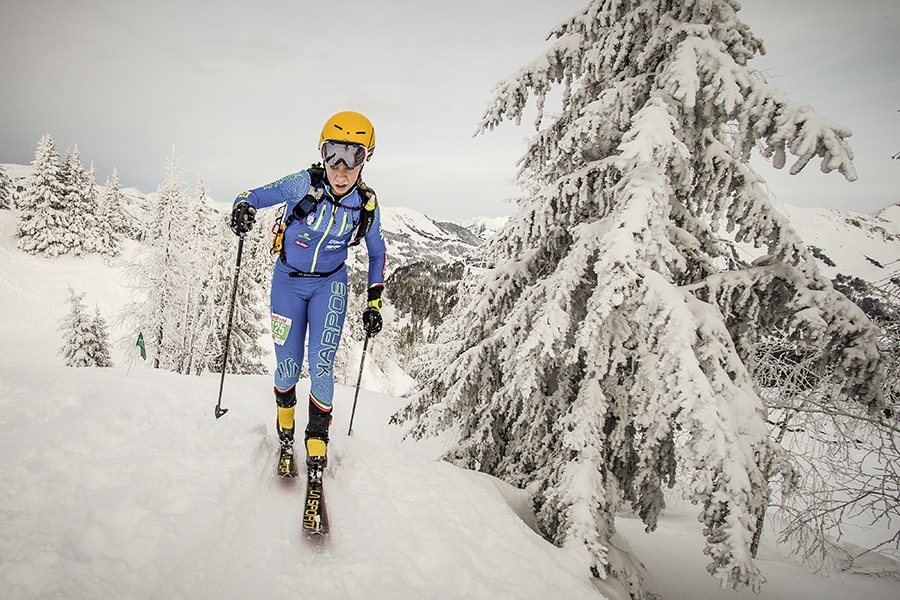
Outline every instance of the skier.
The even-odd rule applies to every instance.
[[[327,463],[327,446],[334,388],[333,365],[344,322],[348,294],[346,260],[349,246],[365,239],[368,255],[368,303],[362,314],[362,321],[367,335],[376,335],[382,328],[381,314],[386,248],[381,229],[380,213],[374,193],[361,180],[363,165],[371,158],[375,148],[375,133],[371,122],[362,114],[347,111],[335,114],[325,124],[320,135],[319,150],[324,166],[316,165],[259,188],[243,192],[234,201],[230,226],[239,237],[247,233],[254,222],[257,209],[284,203],[284,214],[276,224],[273,251],[279,251],[280,259],[275,262],[270,297],[272,332],[277,363],[274,376],[274,390],[277,409],[277,429],[281,450],[278,473],[283,476],[295,475],[293,452],[296,388],[307,342],[310,388],[305,439],[308,470],[320,473]]]

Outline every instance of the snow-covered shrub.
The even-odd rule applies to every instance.
[[[70,296],[68,301],[70,307],[69,311],[60,322],[59,330],[63,337],[63,345],[58,353],[63,356],[65,365],[71,367],[109,367],[114,366],[110,356],[109,337],[105,320],[100,316],[99,308],[94,309],[96,314],[92,317],[86,314],[83,300],[85,293],[77,293],[69,287]]]

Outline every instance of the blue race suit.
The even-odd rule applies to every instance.
[[[308,363],[310,378],[310,404],[323,412],[331,412],[334,390],[333,367],[336,350],[340,342],[347,304],[347,270],[344,264],[348,255],[348,246],[359,223],[363,201],[356,187],[338,201],[334,199],[327,181],[322,181],[325,195],[313,211],[304,217],[291,220],[285,230],[283,244],[283,260],[276,260],[273,274],[270,299],[273,338],[277,363],[274,378],[276,393],[292,392],[299,379],[308,330]],[[311,175],[305,170],[284,177],[268,185],[242,193],[234,203],[243,201],[258,209],[286,203],[285,215],[291,215],[297,205],[311,189]],[[381,229],[380,209],[376,208],[371,226],[364,238],[369,258],[368,283],[370,289],[383,287],[385,273],[386,247]]]

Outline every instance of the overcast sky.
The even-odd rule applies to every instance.
[[[588,4],[586,0],[457,0],[431,3],[418,0],[315,2],[292,0],[220,0],[201,3],[184,0],[0,0],[0,163],[30,164],[41,135],[50,133],[62,155],[76,144],[86,167],[93,161],[100,185],[116,166],[123,186],[151,193],[164,181],[167,157],[178,156],[189,188],[202,176],[214,199],[228,202],[244,189],[264,184],[316,161],[318,135],[325,120],[339,110],[356,110],[369,116],[377,129],[377,151],[365,175],[383,203],[416,209],[438,219],[509,215],[515,208],[503,200],[518,193],[511,181],[533,126],[506,124],[488,134],[472,137],[495,85],[548,48],[547,32]],[[821,175],[816,162],[798,177],[785,176],[757,160],[754,165],[766,177],[776,202],[870,212],[900,201],[900,161],[890,160],[900,149],[900,17],[896,0],[746,0],[740,16],[765,43],[768,55],[754,61],[794,100],[807,102],[823,115],[852,129],[859,181],[849,185],[836,173]]]

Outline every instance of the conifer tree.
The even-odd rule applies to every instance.
[[[235,238],[227,223],[219,214],[213,217],[207,189],[202,178],[198,178],[195,194],[190,200],[186,220],[189,231],[190,250],[187,262],[193,274],[184,291],[188,307],[182,315],[183,346],[178,368],[179,372],[200,374],[205,371],[221,372],[224,340],[227,328],[227,313],[233,291],[235,256]],[[259,374],[267,372],[261,359],[265,352],[259,341],[266,333],[267,300],[271,261],[268,254],[267,228],[259,226],[246,236],[243,250],[242,269],[237,292],[227,368],[230,373]]]
[[[0,210],[8,210],[12,208],[14,204],[13,185],[11,180],[4,169],[0,165]]]
[[[189,251],[189,228],[184,215],[188,202],[182,186],[182,172],[177,160],[167,160],[167,176],[165,182],[159,187],[147,227],[147,236],[144,255],[132,268],[137,290],[140,296],[128,312],[135,325],[135,330],[144,332],[146,344],[153,354],[153,367],[177,370],[183,338],[179,335],[184,323],[183,315],[187,307],[186,290],[191,274],[188,262]]]
[[[180,218],[183,222],[181,237],[186,245],[180,249],[182,254],[180,259],[185,275],[182,287],[179,291],[182,308],[174,316],[173,330],[177,332],[177,343],[173,344],[172,353],[173,369],[180,373],[191,373],[196,362],[201,362],[204,351],[199,345],[198,334],[198,325],[202,318],[202,313],[208,310],[207,272],[209,267],[209,252],[212,242],[208,234],[206,211],[208,207],[208,196],[202,179],[198,179],[196,193],[192,196],[184,194],[183,198],[185,202]]]
[[[152,366],[187,374],[221,370],[228,307],[231,299],[235,260],[234,237],[224,218],[209,219],[211,209],[206,188],[201,178],[192,197],[182,188],[182,171],[177,161],[169,160],[166,182],[158,190],[144,244],[147,252],[131,268],[139,297],[127,311],[134,330],[144,332],[146,345],[153,358]],[[262,278],[259,265],[271,264],[264,228],[257,228],[245,240],[242,271],[235,306],[228,370],[234,373],[265,373],[261,358],[265,353],[259,343],[266,330],[268,276]]]
[[[579,14],[552,31],[557,40],[550,50],[498,85],[480,128],[483,133],[506,120],[521,121],[529,96],[536,97],[539,129],[548,92],[562,86],[562,111],[529,142],[519,173],[526,194],[517,213],[484,254],[496,257],[494,267],[466,293],[415,373],[423,384],[399,420],[415,418],[414,436],[457,430],[459,439],[446,456],[458,464],[493,474],[532,491],[543,533],[556,544],[585,548],[595,575],[626,581],[635,597],[642,595],[639,575],[611,549],[616,511],[629,505],[653,531],[677,472],[685,474],[689,499],[699,506],[711,573],[725,585],[758,589],[763,579],[751,556],[750,543],[758,517],[769,500],[768,473],[790,470],[785,454],[768,436],[764,407],[752,378],[754,343],[769,330],[784,329],[796,343],[821,347],[823,359],[842,373],[845,392],[867,407],[878,407],[881,374],[874,330],[863,314],[822,277],[798,236],[771,206],[747,160],[755,146],[780,169],[793,154],[792,174],[820,156],[822,170],[855,179],[847,130],[790,99],[747,65],[763,45],[736,16],[740,6],[731,0],[594,0]],[[733,265],[728,238],[765,248],[767,255],[746,269]]]
[[[200,305],[196,327],[196,349],[194,353],[192,371],[198,375],[204,372],[221,372],[225,331],[227,327],[227,315],[234,275],[234,261],[235,242],[234,235],[223,218],[213,222],[208,233],[209,241],[206,259],[206,270],[202,277]]]
[[[85,293],[78,294],[70,287],[69,312],[61,321],[59,329],[63,336],[63,345],[59,352],[63,356],[66,367],[109,367],[113,366],[110,356],[109,339],[105,321],[100,315],[99,308],[95,308],[95,314],[93,318],[86,314],[83,300]]]
[[[260,344],[260,340],[269,332],[270,318],[268,299],[273,258],[270,252],[269,229],[260,224],[245,236],[241,269],[239,277],[228,359],[227,372],[246,374],[263,374],[267,371],[262,359],[266,351]],[[219,331],[219,349],[224,349],[228,305],[233,289],[233,280],[236,257],[234,236],[225,219],[219,219],[217,246],[221,249],[220,260],[229,269],[224,286],[218,286],[219,294],[215,307],[221,320]],[[221,360],[219,356],[215,370],[221,372]]]
[[[25,189],[20,199],[20,212],[17,229],[17,236],[21,238],[19,248],[28,253],[38,255],[57,256],[65,253],[70,249],[66,238],[66,229],[68,225],[68,215],[64,193],[61,183],[59,154],[50,135],[46,133],[40,141],[33,160],[31,172],[25,183]]]
[[[119,174],[115,167],[111,174],[107,179],[100,200],[100,208],[99,212],[108,223],[111,228],[113,236],[120,240],[122,236],[135,238],[134,227],[125,211],[123,195],[120,188]]]
[[[72,151],[68,152],[60,170],[60,180],[66,217],[66,226],[64,230],[64,240],[68,250],[79,256],[88,253],[96,251],[97,218],[96,214],[97,192],[92,168],[90,173],[85,171],[80,158],[80,154],[76,145]]]
[[[122,246],[121,235],[128,231],[128,224],[123,211],[121,200],[121,193],[118,186],[118,175],[114,169],[111,177],[107,178],[106,184],[102,193],[96,194],[97,200],[95,211],[95,226],[92,238],[92,249],[101,254],[114,257],[120,255]]]

